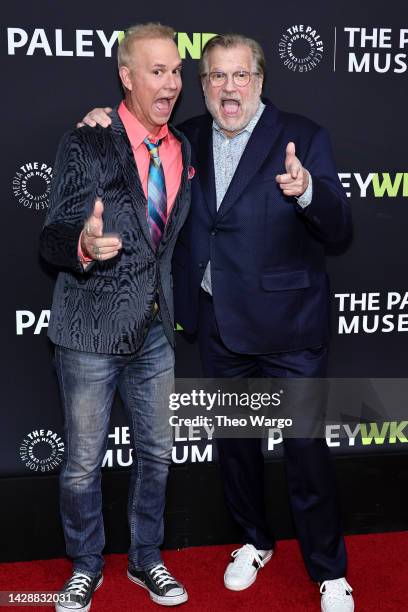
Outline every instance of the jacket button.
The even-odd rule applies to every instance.
[[[204,268],[205,265],[204,262],[200,261],[202,262],[198,262],[200,263],[198,264],[200,269]]]
[[[216,229],[214,229],[211,231],[211,235],[214,236],[218,233],[218,230]]]

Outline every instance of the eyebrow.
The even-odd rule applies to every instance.
[[[166,64],[156,63],[152,65],[154,66],[152,67],[163,68],[168,68],[168,66]],[[180,68],[182,67],[182,62],[178,63],[173,69]]]
[[[243,71],[247,71],[251,69],[248,67],[242,67],[242,66],[237,68],[232,72]],[[225,69],[215,67],[217,68],[213,68],[209,71],[214,72],[226,72]]]

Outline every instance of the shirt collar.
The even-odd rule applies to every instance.
[[[167,124],[163,125],[157,135],[152,135],[131,112],[127,108],[124,100],[123,99],[119,106],[118,111],[119,116],[123,123],[127,134],[133,149],[137,149],[143,142],[146,137],[152,142],[158,142],[156,141],[167,137],[169,132]]]
[[[239,133],[234,136],[231,140],[240,134],[246,131],[251,135],[262,114],[265,108],[265,104],[260,100],[257,110],[255,114],[249,122]],[[223,133],[217,123],[213,120],[212,126],[214,130],[222,135],[223,137],[228,138]]]

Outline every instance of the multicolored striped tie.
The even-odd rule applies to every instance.
[[[150,154],[150,161],[148,179],[148,221],[153,244],[157,250],[165,228],[167,217],[167,197],[164,173],[158,151],[161,141],[160,139],[155,143],[150,142],[147,137],[143,140]]]

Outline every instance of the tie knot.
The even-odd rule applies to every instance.
[[[159,154],[158,149],[161,143],[161,139],[160,139],[156,142],[152,142],[146,137],[144,140],[144,144],[145,144],[151,156],[155,159],[159,159]]]

